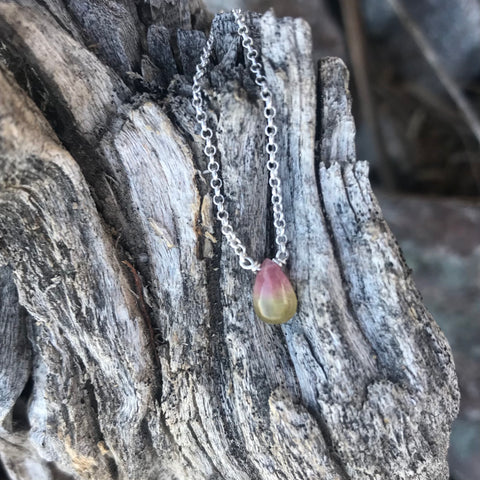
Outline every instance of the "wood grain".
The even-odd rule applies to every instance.
[[[41,478],[291,480],[448,479],[446,456],[450,426],[458,409],[458,392],[451,353],[443,335],[423,305],[397,245],[382,216],[368,180],[368,164],[356,161],[347,69],[339,59],[326,58],[313,68],[310,31],[304,20],[247,14],[277,108],[279,156],[290,250],[289,273],[298,295],[299,311],[293,320],[280,328],[264,324],[254,317],[251,295],[253,276],[240,268],[213,219],[206,165],[191,103],[192,68],[206,39],[204,32],[189,29],[203,25],[208,15],[195,3],[146,2],[138,11],[121,2],[86,2],[70,2],[59,21],[57,3],[0,3],[0,36],[3,44],[0,88],[0,284],[3,294],[0,306],[0,414],[0,459],[3,470],[14,479]],[[236,34],[231,13],[214,18],[215,54],[205,86],[210,123],[216,133],[227,205],[234,227],[256,260],[273,254],[273,239],[263,141],[263,110]],[[89,49],[90,37],[113,23],[115,13],[122,36],[109,34],[99,52]],[[140,57],[148,58],[150,78],[144,82]],[[102,16],[77,18],[88,8]],[[122,262],[127,260],[136,271],[136,277]]]

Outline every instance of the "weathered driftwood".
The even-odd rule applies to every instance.
[[[135,8],[132,2],[53,1],[0,2],[1,69],[0,74],[0,408],[0,475],[12,479],[278,479],[446,479],[449,429],[457,411],[458,395],[452,358],[446,341],[424,306],[370,188],[367,163],[356,161],[347,72],[341,61],[328,57],[320,63],[316,80],[310,52],[310,32],[304,20],[248,15],[277,107],[278,141],[291,255],[288,267],[299,298],[299,312],[291,322],[278,328],[257,321],[251,305],[252,275],[240,269],[214,223],[199,135],[190,102],[192,73],[205,39],[206,14],[196,2],[144,2]],[[216,56],[209,72],[208,105],[217,135],[228,206],[235,227],[255,259],[270,255],[273,248],[263,141],[263,111],[229,13],[215,19]],[[126,259],[137,273],[122,263]]]

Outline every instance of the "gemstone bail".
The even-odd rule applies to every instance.
[[[292,318],[296,312],[297,308],[297,298],[291,283],[278,264],[269,259],[265,259],[262,263],[256,278],[253,290],[253,303],[255,312],[258,317],[265,322],[271,324],[281,324],[286,322]]]

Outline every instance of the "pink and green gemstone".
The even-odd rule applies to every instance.
[[[297,308],[297,298],[290,281],[283,272],[278,264],[269,259],[265,259],[262,264],[256,278],[253,290],[253,303],[255,312],[258,317],[265,322],[271,324],[282,324],[288,321],[295,315]]]

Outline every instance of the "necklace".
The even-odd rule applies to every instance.
[[[265,259],[261,264],[247,255],[245,247],[233,230],[225,206],[225,199],[221,192],[223,182],[220,177],[220,165],[215,158],[217,149],[213,142],[213,131],[207,125],[207,115],[202,97],[200,82],[205,73],[213,48],[213,38],[211,33],[202,54],[193,79],[192,94],[192,103],[196,112],[196,119],[200,127],[200,134],[205,143],[203,151],[208,159],[207,169],[211,176],[210,185],[213,191],[213,202],[217,209],[216,217],[221,225],[221,231],[230,246],[238,257],[240,266],[257,274],[253,290],[253,303],[255,312],[259,318],[268,323],[279,324],[287,322],[296,313],[297,299],[291,283],[281,268],[288,258],[287,239],[285,232],[286,223],[284,218],[281,185],[278,170],[279,165],[275,157],[278,147],[274,140],[277,130],[273,120],[276,112],[272,104],[272,95],[267,85],[265,77],[262,73],[262,65],[258,59],[258,52],[253,46],[253,39],[249,34],[244,15],[240,9],[232,10],[237,26],[237,33],[241,38],[250,66],[250,70],[255,76],[255,83],[260,87],[260,95],[264,103],[264,116],[267,121],[265,133],[268,140],[265,148],[268,158],[266,165],[269,172],[269,183],[271,190],[271,201],[273,212],[277,252],[273,259]]]

